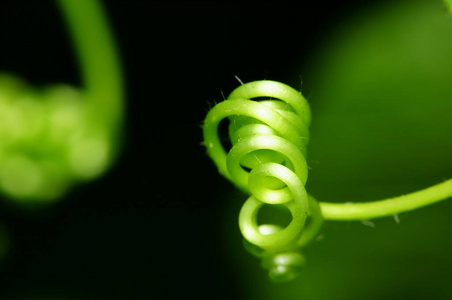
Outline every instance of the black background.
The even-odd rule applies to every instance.
[[[121,158],[108,174],[73,191],[53,207],[31,212],[10,206],[7,201],[0,205],[0,220],[8,230],[11,242],[10,254],[0,267],[0,299],[36,299],[37,295],[49,300],[51,295],[65,295],[65,299],[168,299],[176,295],[195,296],[199,299],[240,299],[241,284],[236,277],[234,269],[221,253],[228,253],[228,247],[241,247],[227,244],[224,238],[224,211],[229,204],[219,191],[235,189],[219,175],[200,144],[202,139],[200,126],[210,104],[219,101],[239,84],[235,75],[245,82],[262,79],[280,80],[300,90],[306,61],[323,38],[340,20],[356,13],[366,5],[366,1],[306,1],[184,2],[108,1],[105,6],[118,42],[123,62],[127,90],[126,135]],[[11,1],[0,1],[0,67],[2,71],[18,74],[36,86],[62,82],[80,85],[77,63],[58,10],[52,1]],[[238,234],[235,222],[229,232]],[[240,203],[235,203],[230,210],[238,209]],[[231,213],[232,223],[237,215]]]

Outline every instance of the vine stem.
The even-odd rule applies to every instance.
[[[363,220],[382,217],[389,216],[409,211],[444,200],[452,196],[452,178],[444,182],[419,191],[397,197],[376,201],[364,203],[333,203],[321,202],[319,203],[323,216],[325,220],[335,220],[339,221],[356,220]]]
[[[124,91],[121,68],[119,61],[119,57],[109,25],[102,8],[100,1],[96,0],[56,0],[64,16],[64,19],[68,26],[73,43],[81,67],[81,71],[88,99],[87,103],[90,107],[91,120],[100,125],[106,126],[108,132],[117,133],[120,129],[120,125],[123,120],[123,95]]]

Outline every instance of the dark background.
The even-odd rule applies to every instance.
[[[126,137],[121,158],[108,174],[73,191],[53,207],[31,212],[13,207],[5,201],[0,207],[0,220],[7,230],[11,245],[10,253],[0,266],[0,299],[168,299],[178,295],[209,299],[259,299],[258,291],[264,279],[257,260],[243,251],[236,220],[243,196],[221,177],[201,146],[201,125],[208,108],[238,85],[237,76],[244,82],[262,79],[270,79],[285,82],[309,95],[312,91],[308,85],[304,87],[306,67],[325,35],[330,32],[341,22],[365,9],[370,1],[304,1],[186,2],[108,1],[105,6],[118,42],[123,62],[127,90]],[[21,1],[0,1],[0,70],[17,74],[38,86],[59,82],[81,85],[70,43],[58,11],[52,1]],[[355,232],[366,231],[362,225]],[[242,266],[249,263],[251,270]]]

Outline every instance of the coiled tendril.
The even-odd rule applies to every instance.
[[[305,261],[299,250],[316,236],[322,222],[322,216],[316,200],[307,194],[305,189],[308,173],[306,161],[306,148],[309,138],[310,110],[307,101],[299,92],[288,86],[278,82],[265,80],[252,82],[242,85],[233,91],[226,100],[216,105],[207,115],[204,124],[204,138],[208,153],[214,161],[223,175],[250,196],[243,205],[239,217],[239,227],[245,239],[245,247],[253,254],[263,259],[263,267],[269,270],[270,277],[276,281],[290,280],[297,275],[304,265]],[[284,228],[275,224],[258,224],[257,218],[259,211],[264,205],[285,206],[291,214],[292,218],[290,224]],[[227,154],[220,140],[218,129],[220,123],[225,117],[229,119],[229,136],[232,146]],[[310,215],[310,224],[305,226],[308,215]]]

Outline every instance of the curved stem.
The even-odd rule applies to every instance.
[[[57,3],[61,9],[67,23],[80,64],[86,91],[88,95],[88,104],[92,112],[94,121],[100,122],[113,132],[117,132],[122,121],[123,117],[123,83],[118,55],[112,35],[109,29],[110,27],[104,14],[101,3],[97,0],[56,0]]]
[[[389,216],[412,210],[447,199],[447,198],[452,197],[452,179],[419,191],[397,197],[372,202],[362,203],[344,203],[342,204],[319,202],[324,219],[329,220],[340,220],[344,221],[351,220],[362,220]]]

